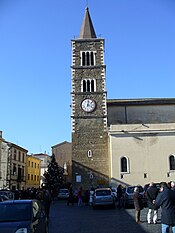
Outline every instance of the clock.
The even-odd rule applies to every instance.
[[[91,112],[95,110],[96,106],[96,102],[92,99],[84,99],[81,104],[81,106],[83,110],[83,111],[87,112]]]

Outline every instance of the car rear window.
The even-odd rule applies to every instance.
[[[127,192],[129,193],[133,193],[134,191],[135,186],[133,187],[128,187]],[[138,189],[139,187],[139,192],[143,192],[143,187],[139,186]]]
[[[8,204],[10,203],[5,204],[5,202],[0,204],[0,222],[9,221],[7,222],[16,221],[23,221],[31,219],[31,207],[30,203],[16,203]]]
[[[109,190],[97,190],[96,192],[96,196],[100,196],[111,195],[111,191]]]
[[[60,190],[59,193],[66,193],[64,194],[68,193],[68,190]]]

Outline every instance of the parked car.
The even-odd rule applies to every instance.
[[[65,189],[59,189],[57,197],[59,198],[57,199],[68,199],[69,195],[69,190],[64,188]]]
[[[99,206],[113,206],[111,207],[115,208],[115,199],[110,188],[98,188],[97,190],[96,188],[93,196],[93,201],[92,205],[94,209]]]
[[[112,192],[112,193],[114,197],[116,201],[117,199],[117,188],[112,188],[114,187],[111,188]]]
[[[144,194],[144,190],[142,186],[129,186],[125,188],[124,187],[123,194],[123,203],[124,207],[131,206],[135,205],[134,204],[133,196],[134,194],[134,188],[137,187],[139,188],[139,193],[141,194],[142,198],[143,205],[146,206],[147,202],[147,200]]]
[[[4,194],[0,194],[0,201],[3,202],[1,201],[6,201],[10,199],[5,195]]]
[[[48,224],[46,214],[43,205],[37,200],[10,200],[8,201],[0,202],[0,232],[9,233],[16,232],[21,232],[44,233],[48,233]]]
[[[0,195],[7,196],[9,200],[14,200],[15,195],[14,194],[12,191],[8,190],[0,190]]]

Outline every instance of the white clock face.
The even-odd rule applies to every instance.
[[[86,112],[90,112],[94,111],[96,106],[96,102],[94,100],[90,99],[86,99],[82,101],[81,105],[82,109]]]

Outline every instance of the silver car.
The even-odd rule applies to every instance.
[[[144,191],[143,187],[138,185],[139,186],[131,186],[124,188],[123,193],[124,191],[123,198],[123,203],[124,207],[131,206],[129,205],[133,206],[134,204],[134,198],[133,200],[134,192],[134,188],[137,187],[139,188],[139,193],[141,194],[142,198],[142,202],[144,206],[146,205],[147,201],[144,195]]]
[[[93,198],[93,202],[92,204],[94,209],[99,206],[113,206],[111,207],[115,208],[115,199],[110,188],[99,188],[95,190]]]
[[[60,189],[58,193],[58,197],[57,195],[58,199],[68,199],[69,195],[69,190],[64,188],[65,189]]]

